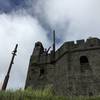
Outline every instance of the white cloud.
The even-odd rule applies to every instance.
[[[0,17],[0,50],[0,79],[2,80],[7,72],[8,68],[11,58],[11,53],[14,48],[16,43],[18,43],[19,44],[18,51],[17,55],[15,59],[15,63],[12,68],[12,69],[8,86],[8,88],[13,88],[24,87],[26,75],[27,70],[30,56],[32,52],[34,45],[35,42],[38,41],[38,40],[43,42],[46,47],[49,43],[46,32],[41,26],[37,19],[34,18],[28,15],[8,14],[1,14]]]

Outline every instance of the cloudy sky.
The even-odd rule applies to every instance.
[[[100,27],[99,29],[100,23],[100,0],[0,0],[0,51],[0,85],[2,85],[3,80],[7,72],[10,61],[12,56],[11,53],[13,50],[17,42],[19,45],[17,55],[15,59],[14,64],[11,71],[9,82],[7,88],[9,89],[13,89],[24,88],[27,72],[29,61],[30,56],[32,53],[34,47],[34,43],[37,41],[41,41],[45,47],[46,48],[47,48],[52,45],[52,30],[56,29],[56,39],[57,47],[58,47],[65,41],[69,41],[80,39],[85,39],[89,37],[96,37],[100,38]]]

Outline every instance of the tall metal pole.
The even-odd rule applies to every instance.
[[[53,61],[55,64],[55,30],[53,30]]]
[[[53,50],[55,53],[55,30],[53,30]]]
[[[12,54],[13,54],[9,67],[8,71],[6,75],[2,86],[2,90],[6,90],[6,89],[8,82],[10,73],[12,66],[13,63],[14,65],[14,59],[16,55],[17,51],[18,44],[16,44],[15,48]]]

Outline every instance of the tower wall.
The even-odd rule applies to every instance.
[[[61,95],[98,95],[100,92],[100,87],[99,83],[100,79],[100,57],[99,52],[100,54],[100,40],[97,38],[91,38],[86,40],[86,42],[83,40],[77,40],[77,42],[76,43],[72,42],[74,41],[66,42],[56,51],[55,56],[55,63],[51,63],[52,58],[52,54],[50,52],[49,54],[44,51],[43,51],[43,47],[42,50],[43,52],[39,54],[39,56],[33,55],[39,50],[36,50],[37,47],[35,46],[34,50],[35,50],[31,57],[29,67],[28,73],[26,81],[26,87],[31,86],[35,89],[36,88],[43,88],[48,85],[52,85],[56,94]],[[38,59],[36,63],[36,61],[37,57]],[[41,47],[40,48],[41,50]]]

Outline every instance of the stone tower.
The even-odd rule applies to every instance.
[[[43,46],[41,42],[39,42],[35,43],[35,47],[33,51],[33,53],[30,59],[29,67],[27,76],[25,88],[26,88],[29,86],[30,86],[34,89],[44,88],[47,85],[52,85],[56,94],[59,95],[99,95],[100,93],[100,52],[100,39],[96,38],[90,38],[85,41],[83,40],[77,40],[75,44],[74,41],[65,42],[55,53],[55,60],[53,57],[52,51],[51,53],[47,53]]]

